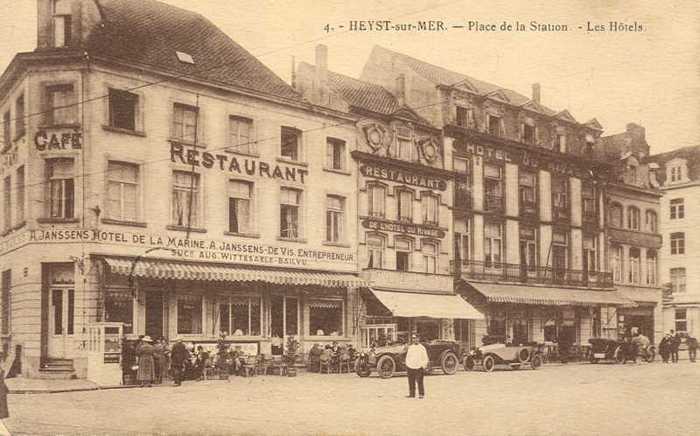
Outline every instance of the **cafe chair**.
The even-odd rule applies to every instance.
[[[319,373],[323,373],[325,367],[327,375],[333,371],[332,364],[332,360],[330,352],[328,350],[324,350],[321,354],[319,360]]]
[[[343,368],[345,368],[348,373],[350,372],[351,358],[349,353],[346,349],[340,352],[338,367],[338,372],[341,373],[343,372]]]
[[[256,375],[257,367],[257,356],[247,356],[244,361],[241,367],[241,372],[243,376],[247,377]]]
[[[257,366],[256,371],[258,375],[262,374],[263,375],[267,375],[271,366],[271,359],[269,355],[264,354],[260,354],[258,357]]]
[[[287,375],[288,365],[283,361],[283,356],[279,355],[273,355],[271,359],[270,370],[272,374],[278,373],[280,376]]]

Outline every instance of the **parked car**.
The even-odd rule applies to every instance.
[[[641,349],[634,340],[628,341],[621,339],[592,338],[588,340],[591,345],[590,362],[594,364],[603,361],[611,361],[617,363],[623,363],[627,361],[635,361],[638,357],[647,362],[651,362],[655,359],[656,353],[656,349],[652,344]]]
[[[509,345],[502,343],[493,343],[489,340],[483,340],[489,345],[484,345],[480,347],[476,347],[463,357],[463,366],[466,371],[471,371],[477,369],[482,369],[486,372],[491,372],[498,366],[507,366],[512,369],[519,369],[525,367],[537,369],[543,365],[543,357],[539,347],[530,345]]]
[[[356,373],[361,377],[368,377],[374,369],[381,378],[390,378],[397,372],[406,371],[405,360],[407,349],[407,344],[401,343],[396,343],[381,347],[373,347],[366,351],[361,352],[355,364]],[[434,340],[423,344],[426,348],[429,358],[429,374],[436,368],[440,368],[444,374],[452,375],[456,372],[459,362],[460,349],[458,342],[442,340]]]

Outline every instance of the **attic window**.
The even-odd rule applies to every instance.
[[[178,59],[180,62],[194,65],[195,63],[193,57],[189,54],[184,52],[176,51],[176,55]]]

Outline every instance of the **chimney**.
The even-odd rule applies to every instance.
[[[540,104],[541,102],[541,87],[539,83],[536,83],[532,84],[532,99],[535,103]]]
[[[406,90],[406,79],[404,74],[400,74],[396,77],[395,84],[396,88],[395,90],[395,94],[398,101],[399,106],[405,106]]]
[[[313,89],[317,104],[323,104],[327,103],[329,93],[328,86],[328,49],[326,45],[320,44],[316,46],[315,55],[315,67],[314,84]]]
[[[296,69],[295,58],[293,55],[291,58],[291,86],[296,90],[298,90],[296,80]]]
[[[43,49],[53,47],[52,22],[53,10],[52,0],[37,0],[37,49]]]
[[[101,17],[99,10],[94,2],[88,2],[76,0],[37,0],[37,49],[68,47],[79,47],[93,27],[100,21]]]
[[[628,123],[626,126],[626,132],[628,133],[636,139],[643,140],[645,139],[645,128],[642,126],[638,124],[634,123]]]

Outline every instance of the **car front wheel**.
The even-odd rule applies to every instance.
[[[456,373],[457,368],[458,364],[458,359],[456,355],[451,352],[447,352],[442,355],[441,362],[441,368],[444,373],[448,375],[452,375]]]
[[[495,366],[495,360],[493,356],[489,355],[488,355],[484,357],[482,364],[483,367],[486,372],[491,372],[494,370]]]
[[[474,358],[470,356],[468,356],[464,358],[463,364],[465,371],[470,371],[474,370],[475,365]]]
[[[389,355],[385,355],[380,358],[377,364],[377,368],[378,374],[381,378],[392,378],[396,366],[393,358]]]

